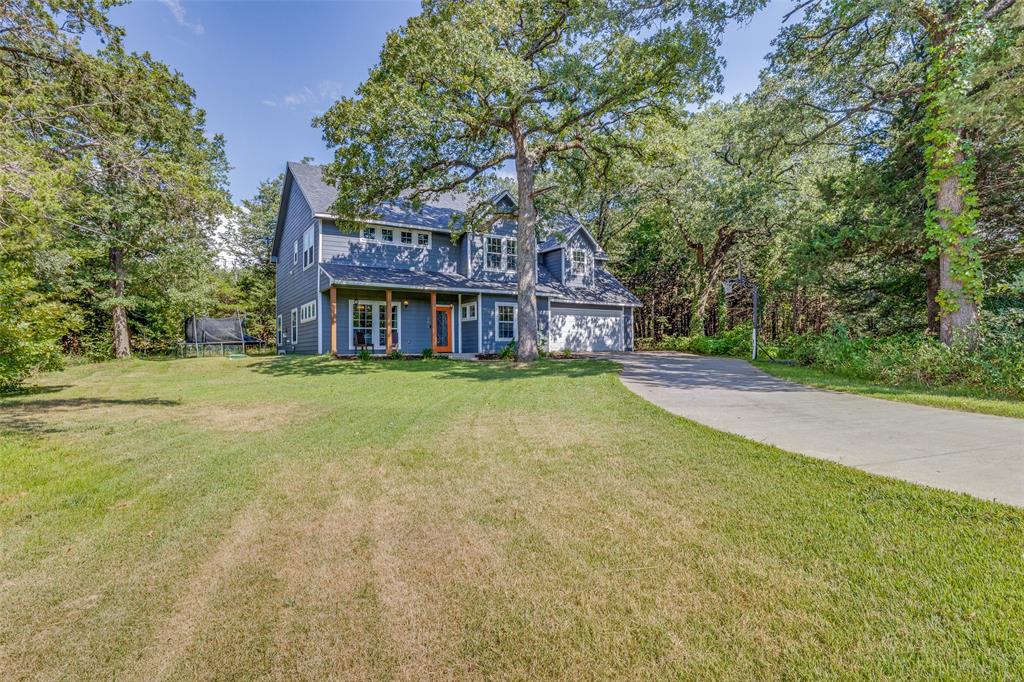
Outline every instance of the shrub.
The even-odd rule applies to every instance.
[[[977,328],[977,340],[973,347],[963,340],[948,347],[931,337],[923,335],[898,335],[881,338],[854,338],[841,326],[835,326],[820,334],[806,334],[792,337],[783,345],[782,353],[796,364],[808,366],[836,375],[894,385],[913,385],[937,387],[965,388],[1024,398],[1024,311],[1017,317],[1002,310],[997,319],[983,317]]]
[[[401,360],[404,358],[404,354],[398,349],[393,349],[389,356],[391,360]]]
[[[498,354],[499,358],[509,360],[516,358],[517,350],[517,345],[515,342],[511,342],[504,347]]]
[[[366,348],[360,348],[357,352],[357,357],[362,361],[368,361],[372,359],[372,354],[370,350]]]
[[[421,355],[423,360],[430,359],[435,355],[433,349],[428,347],[423,349]]]
[[[567,348],[565,348],[561,351],[563,358],[569,359],[572,357],[572,353],[571,349]]]

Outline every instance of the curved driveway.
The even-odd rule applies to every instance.
[[[657,352],[640,352],[613,356],[623,366],[622,381],[631,391],[673,413],[716,428],[794,452],[837,462],[875,473],[1024,507],[1024,420],[947,410],[815,389],[771,377],[742,360]]]

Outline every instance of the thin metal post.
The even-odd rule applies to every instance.
[[[753,303],[752,338],[752,359],[756,361],[758,356],[758,325],[759,321],[758,308],[759,300],[758,291],[758,287],[755,282],[753,285]]]

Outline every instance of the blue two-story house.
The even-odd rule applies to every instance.
[[[323,181],[320,166],[292,162],[287,165],[272,252],[276,265],[276,303],[279,352],[353,354],[362,348],[380,354],[395,350],[416,355],[427,349],[446,354],[495,353],[517,340],[516,265],[516,223],[508,220],[497,220],[486,233],[452,233],[452,219],[467,208],[469,197],[451,194],[413,211],[406,202],[396,201],[375,208],[373,217],[342,217],[330,213],[337,190]],[[641,302],[606,269],[607,256],[587,230],[576,222],[565,218],[538,243],[538,304],[541,345],[552,351],[617,351],[633,349],[632,312]],[[506,192],[491,199],[504,212],[515,208],[514,199]]]

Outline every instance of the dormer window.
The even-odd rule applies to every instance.
[[[372,240],[376,239],[376,227],[368,226],[363,228],[362,233],[362,237],[368,240]]]
[[[571,266],[570,275],[575,278],[584,278],[590,274],[589,271],[590,260],[586,251],[582,249],[573,249],[570,253],[571,257],[570,264]]]
[[[417,240],[417,245],[422,247],[424,246],[428,246],[430,238],[429,234],[420,232],[416,234]]]
[[[383,241],[388,242],[394,242],[394,231],[389,228],[381,228],[381,237]]]
[[[406,231],[401,231],[400,236],[401,243],[405,245],[411,245],[413,238],[412,232]]]

